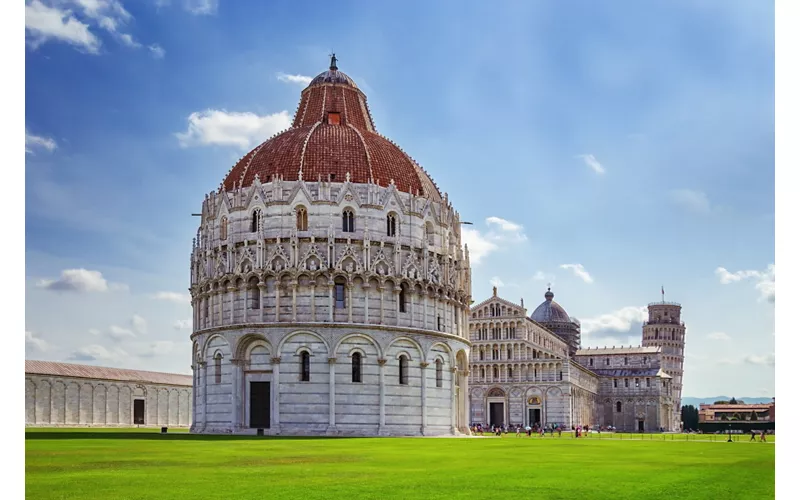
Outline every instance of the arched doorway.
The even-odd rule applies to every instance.
[[[491,389],[490,389],[487,395],[487,408],[488,424],[491,426],[503,426],[507,424],[506,417],[506,393],[500,388],[496,387]]]

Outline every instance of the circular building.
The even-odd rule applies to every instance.
[[[462,248],[459,216],[428,174],[398,146],[377,132],[365,96],[350,77],[338,70],[334,56],[329,69],[318,76],[303,90],[291,128],[263,142],[239,160],[227,174],[216,192],[206,194],[191,257],[192,332],[194,385],[192,432],[312,435],[446,435],[468,431],[467,371],[470,276],[468,252]]]
[[[569,348],[570,356],[574,355],[581,345],[580,336],[580,322],[575,318],[570,317],[561,305],[553,300],[554,295],[548,286],[545,296],[545,301],[538,306],[531,315],[531,319],[557,335],[566,342]]]

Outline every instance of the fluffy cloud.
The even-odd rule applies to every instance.
[[[669,192],[669,196],[672,202],[690,212],[701,215],[707,215],[712,213],[713,208],[706,194],[701,191],[686,189],[677,189]]]
[[[158,59],[162,59],[165,55],[165,51],[160,45],[156,44],[153,44],[148,46],[148,50],[150,51],[154,58]]]
[[[462,242],[468,247],[470,254],[470,260],[473,265],[480,263],[482,259],[491,253],[499,249],[500,245],[504,245],[521,242],[527,240],[523,226],[499,217],[491,216],[484,219],[488,228],[485,232],[472,228],[464,228],[462,231]]]
[[[99,271],[82,269],[69,269],[62,271],[60,278],[55,280],[51,279],[46,279],[40,280],[37,286],[50,290],[56,291],[79,292],[104,292],[122,290],[127,290],[127,285],[115,283],[109,283],[102,275]]]
[[[182,147],[211,145],[234,146],[246,149],[290,127],[291,119],[287,111],[262,116],[249,112],[228,112],[224,110],[217,110],[210,109],[200,112],[194,112],[188,116],[188,127],[186,132],[174,134]]]
[[[33,154],[35,149],[44,149],[50,152],[57,148],[56,142],[51,138],[33,135],[29,133],[26,128],[25,139],[25,149],[26,153]]]
[[[108,336],[115,340],[123,340],[129,338],[135,338],[136,335],[131,329],[122,327],[115,325],[110,325],[108,332]]]
[[[137,314],[134,314],[131,320],[131,324],[133,328],[136,333],[141,335],[147,333],[147,321],[141,316]]]
[[[168,354],[174,350],[175,346],[175,342],[171,341],[155,341],[157,342],[150,343],[144,350],[139,352],[137,356],[144,358],[150,358],[161,355]]]
[[[183,0],[183,7],[189,12],[196,15],[213,15],[217,13],[218,5],[218,0]]]
[[[495,287],[503,287],[504,285],[503,281],[499,278],[499,277],[495,276],[490,279],[490,284]]]
[[[721,284],[725,285],[751,279],[756,281],[755,287],[760,293],[759,299],[772,303],[775,301],[775,265],[770,263],[764,271],[750,270],[742,270],[731,273],[725,267],[718,267],[715,272],[719,279]]]
[[[721,341],[727,341],[731,340],[731,337],[727,334],[723,332],[712,332],[707,336],[709,339]]]
[[[30,349],[35,351],[44,352],[50,350],[53,346],[49,343],[32,332],[30,331],[25,331],[25,341],[26,349]]]
[[[589,273],[585,269],[582,264],[563,264],[559,266],[560,268],[572,271],[574,275],[581,279],[587,283],[593,283],[593,279]]]
[[[186,305],[190,304],[191,298],[189,294],[180,293],[176,292],[162,291],[151,295],[150,298],[157,300],[169,301],[177,303]]]
[[[180,320],[176,321],[173,325],[173,328],[177,330],[181,330],[190,329],[192,325],[192,320],[190,319],[185,319],[184,320]]]
[[[278,73],[277,76],[278,80],[287,83],[294,83],[306,86],[311,82],[312,78],[313,77],[301,75],[292,75],[284,73]]]
[[[98,53],[101,42],[89,29],[88,25],[78,20],[71,11],[48,6],[37,0],[33,1],[25,5],[25,18],[26,40],[33,49],[50,40],[61,41],[75,46],[90,53]]]
[[[744,362],[750,364],[768,366],[775,366],[775,356],[773,352],[772,354],[762,355],[749,355],[744,358]]]
[[[593,154],[581,154],[576,157],[583,160],[585,164],[598,174],[604,174],[606,170],[604,166],[595,158]]]
[[[82,362],[90,362],[95,361],[111,363],[118,363],[130,356],[120,348],[109,350],[102,346],[97,344],[92,344],[80,348],[72,352],[67,359]]]
[[[581,319],[581,332],[583,336],[598,337],[605,333],[612,332],[624,333],[630,331],[632,327],[637,326],[648,319],[648,312],[646,307],[627,306],[613,312],[590,318],[585,319]]]

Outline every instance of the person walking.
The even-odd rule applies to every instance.
[[[516,437],[520,437],[521,433],[521,426],[519,425],[517,425],[516,430]]]
[[[761,437],[760,441],[763,442],[767,442],[766,435],[766,430],[763,430],[761,433]]]
[[[751,429],[751,437],[750,442],[755,441],[755,439],[756,435],[755,430]]]

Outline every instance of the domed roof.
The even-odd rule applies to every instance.
[[[358,88],[350,77],[338,70],[334,56],[329,70],[318,75],[303,91],[291,128],[259,145],[238,161],[223,181],[220,189],[228,191],[252,185],[257,174],[261,182],[271,182],[276,176],[288,181],[303,179],[310,182],[322,181],[343,182],[348,179],[354,183],[374,183],[387,188],[393,181],[399,191],[432,198],[436,201],[442,201],[441,194],[433,181],[421,167],[394,143],[377,133],[366,102],[366,97]]]
[[[545,295],[545,301],[537,307],[531,315],[531,319],[540,323],[549,323],[558,322],[571,323],[572,321],[566,311],[557,303],[553,300],[554,296],[549,287]]]

